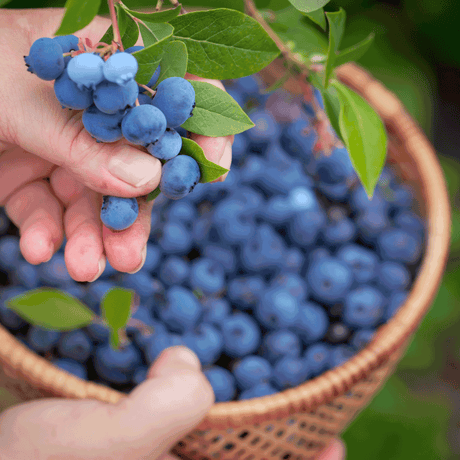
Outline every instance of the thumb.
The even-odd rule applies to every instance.
[[[30,27],[36,24],[36,18],[32,20],[33,11],[23,13],[15,11],[7,18],[0,21],[0,28],[7,19],[19,27],[10,29],[8,35],[0,39],[0,43],[5,50],[7,63],[2,78],[2,85],[0,89],[0,110],[10,115],[0,120],[0,140],[13,144],[50,162],[66,169],[74,175],[77,180],[89,188],[104,195],[135,197],[145,195],[157,187],[161,174],[161,165],[160,161],[141,149],[122,140],[112,143],[97,143],[84,128],[82,120],[82,111],[63,109],[55,96],[53,82],[40,80],[37,76],[26,71],[23,56],[28,54],[33,41],[41,36],[50,36],[50,32],[41,31],[25,34],[23,23]],[[89,37],[95,42],[101,36],[107,25],[107,20],[96,18],[90,25],[78,32],[78,37]],[[62,15],[61,11],[49,13],[55,25],[51,30],[56,30]],[[17,87],[26,88],[26,91],[18,91]]]
[[[169,451],[172,446],[203,419],[214,400],[212,388],[199,369],[199,361],[193,353],[184,347],[174,347],[165,351],[150,371],[151,377],[133,390],[130,395],[114,405],[88,400],[81,401],[49,400],[23,404],[8,410],[0,418],[0,450],[9,458],[20,460],[38,457],[43,458],[68,458],[74,460],[121,460],[154,459]]]

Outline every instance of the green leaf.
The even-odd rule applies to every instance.
[[[201,175],[200,182],[203,183],[210,182],[217,179],[224,174],[230,170],[228,170],[212,162],[206,158],[202,149],[197,143],[190,139],[186,138],[182,138],[182,148],[180,154],[188,155],[195,159],[199,166]]]
[[[309,13],[313,11],[315,11],[325,6],[331,0],[289,0],[290,3],[298,10],[304,13]]]
[[[158,196],[161,192],[160,188],[158,186],[157,188],[148,194],[146,199],[147,201],[151,201],[158,197]]]
[[[95,316],[91,310],[77,299],[69,294],[53,288],[41,288],[32,290],[8,300],[8,306],[29,323],[50,329],[64,331],[80,328],[90,324]]]
[[[102,299],[101,308],[102,315],[111,331],[111,338],[112,344],[116,347],[118,347],[119,341],[119,330],[124,329],[130,317],[133,299],[134,299],[134,291],[117,287],[109,290]]]
[[[144,45],[146,42],[146,36],[150,38],[149,44],[143,49],[132,54],[136,57],[138,64],[138,71],[136,75],[136,81],[140,84],[147,84],[160,63],[163,56],[163,47],[169,40],[173,30],[174,29],[167,24],[163,24],[169,27],[169,35],[152,42],[152,35],[148,35],[152,32],[147,30],[142,24],[140,28],[144,41]],[[160,24],[154,24],[155,26]]]
[[[174,29],[171,25],[164,23],[151,23],[145,22],[142,24],[140,24],[140,29],[144,44],[145,47],[148,47],[163,40],[172,36]]]
[[[325,86],[327,87],[329,83],[329,79],[335,65],[336,55],[343,37],[344,30],[345,26],[346,14],[344,10],[342,8],[337,12],[333,13],[325,12],[329,23],[329,43],[326,66],[325,67]]]
[[[191,132],[211,137],[220,137],[240,133],[255,126],[254,124],[233,98],[225,91],[209,83],[197,81],[190,81],[195,91],[196,105],[193,111],[193,116],[188,119],[182,126],[182,127]]]
[[[340,101],[335,88],[330,86],[321,92],[323,98],[324,106],[326,113],[333,128],[338,138],[345,144],[345,143],[341,134],[339,121],[340,109]]]
[[[188,59],[186,46],[183,42],[176,40],[168,42],[164,47],[164,51],[162,59],[160,63],[160,74],[155,86],[167,78],[174,77],[179,77],[184,78],[187,68]]]
[[[0,7],[2,7],[7,4],[11,2],[13,0],[0,0]]]
[[[114,40],[113,29],[112,25],[111,24],[103,36],[99,41],[104,43],[109,44]]]
[[[309,13],[303,13],[303,14],[316,24],[320,26],[323,30],[326,30],[327,22],[326,24],[326,19],[323,8],[320,8],[320,9],[313,11]]]
[[[179,15],[181,8],[180,3],[177,7],[170,9],[162,11],[150,13],[146,13],[134,11],[125,8],[127,13],[139,19],[152,23],[165,23],[170,21]]]
[[[379,116],[366,100],[341,83],[336,80],[332,80],[331,84],[336,88],[341,107],[339,118],[340,131],[354,167],[370,199],[371,198],[385,162],[387,150],[387,138],[384,124]]]
[[[212,10],[192,12],[178,17],[170,22],[174,27],[174,38],[181,40],[186,44],[188,52],[188,67],[187,71],[195,75],[207,78],[222,79],[238,78],[254,74],[266,66],[276,58],[280,52],[275,43],[256,20],[238,11],[222,8]]]
[[[55,35],[63,35],[72,34],[90,24],[91,22],[97,14],[100,6],[101,0],[67,0],[65,4],[65,13],[59,28],[55,33]]]
[[[124,49],[130,48],[136,44],[139,36],[139,28],[136,22],[129,16],[127,16],[126,28],[122,36],[122,41]]]
[[[368,50],[372,44],[375,36],[372,32],[368,37],[357,44],[339,52],[335,59],[334,67],[337,67],[347,62],[356,61],[364,55]]]

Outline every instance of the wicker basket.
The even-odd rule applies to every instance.
[[[272,396],[246,401],[218,403],[213,406],[200,426],[180,441],[172,451],[181,458],[202,460],[223,459],[255,460],[268,458],[314,460],[333,438],[339,435],[376,394],[395,369],[421,320],[429,308],[440,284],[448,253],[450,230],[450,212],[447,192],[442,172],[432,146],[395,96],[358,66],[349,63],[338,70],[338,76],[342,81],[365,97],[382,116],[389,134],[389,161],[395,163],[403,178],[414,185],[420,206],[420,214],[426,218],[428,226],[428,239],[423,262],[412,290],[404,305],[388,323],[380,327],[376,336],[368,346],[343,365],[297,387]],[[22,401],[44,397],[91,398],[114,404],[126,395],[102,385],[83,381],[62,371],[27,348],[4,328],[0,326],[0,386],[5,386]],[[278,63],[274,63],[262,72],[263,79],[269,83],[279,71]],[[290,80],[286,84],[287,89],[298,92],[301,87],[298,82]]]

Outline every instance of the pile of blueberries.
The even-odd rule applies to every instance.
[[[70,278],[65,266],[62,249],[48,262],[35,267],[20,256],[18,232],[4,214],[0,214],[0,268],[4,274],[0,297],[0,321],[23,343],[61,368],[82,378],[108,385],[120,391],[128,392],[146,378],[147,369],[165,348],[184,344],[196,353],[213,388],[218,402],[266,396],[296,386],[347,361],[371,340],[377,328],[391,318],[405,300],[418,270],[426,238],[424,221],[414,212],[414,192],[408,185],[399,181],[391,168],[385,166],[373,198],[369,200],[352,167],[346,150],[339,145],[329,155],[313,153],[316,137],[310,106],[297,101],[273,103],[283,90],[267,95],[261,93],[258,80],[253,76],[225,83],[229,92],[248,112],[256,127],[235,137],[232,167],[225,182],[199,185],[182,200],[172,201],[161,194],[154,202],[151,231],[145,266],[135,275],[119,273],[108,264],[101,278],[93,283],[77,283]],[[42,285],[58,287],[80,299],[97,313],[104,294],[117,285],[135,290],[141,300],[133,316],[139,323],[127,327],[128,342],[120,351],[113,350],[109,344],[109,330],[101,323],[70,332],[48,331],[27,323],[4,305],[8,298]],[[300,113],[295,120],[281,122],[283,109],[286,113]],[[137,325],[142,323],[152,328],[149,332]]]
[[[201,176],[198,164],[193,158],[185,155],[178,155],[182,147],[182,138],[176,129],[192,116],[195,105],[195,92],[191,83],[183,78],[175,77],[166,78],[155,87],[160,74],[160,66],[156,69],[147,85],[152,91],[138,85],[134,79],[138,70],[138,63],[134,53],[143,49],[143,46],[134,46],[122,52],[118,50],[105,59],[98,53],[79,48],[79,40],[74,34],[52,38],[39,38],[32,44],[28,56],[23,56],[28,70],[44,80],[49,81],[54,80],[54,92],[62,107],[77,110],[84,110],[82,120],[86,131],[99,142],[115,142],[123,138],[134,144],[143,146],[153,156],[164,162],[160,186],[161,192],[172,199],[179,199],[189,193],[199,181]],[[138,205],[135,199],[105,197],[101,215],[103,221],[110,229],[121,230],[130,226],[138,216]],[[124,202],[133,208],[133,212],[127,214],[127,221],[112,220],[108,208],[120,206]],[[123,228],[113,227],[118,224],[122,224]],[[76,52],[74,56],[70,57],[70,52]],[[182,178],[180,185],[176,177]]]

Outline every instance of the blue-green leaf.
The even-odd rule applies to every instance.
[[[331,84],[336,88],[341,107],[339,119],[340,132],[347,148],[353,165],[369,197],[372,198],[374,191],[385,162],[387,150],[387,137],[384,125],[379,116],[366,100],[341,83],[336,80],[332,80]]]
[[[65,6],[65,11],[64,16],[58,30],[55,33],[55,35],[63,35],[72,34],[90,24],[99,11],[101,0],[67,0]]]
[[[65,331],[83,327],[89,324],[93,321],[95,314],[86,306],[77,299],[69,294],[57,289],[49,288],[41,288],[32,290],[8,300],[8,307],[15,311],[17,314],[30,323],[45,328],[55,330]]]
[[[323,30],[326,30],[326,26],[327,26],[325,14],[323,8],[320,8],[320,9],[313,11],[309,13],[303,13],[303,14],[316,24],[320,26]]]
[[[364,55],[368,50],[372,44],[375,36],[372,32],[368,37],[355,45],[345,49],[339,52],[335,59],[334,67],[337,67],[347,62],[356,61]]]
[[[313,11],[315,11],[325,6],[331,0],[289,0],[290,3],[298,10],[304,13],[309,13]]]
[[[253,127],[254,124],[245,112],[241,108],[235,100],[225,91],[209,83],[191,80],[190,82],[195,89],[196,105],[193,111],[193,117],[191,117],[181,126],[191,132],[212,137],[217,137],[240,133]]]
[[[190,139],[186,138],[182,138],[182,147],[180,154],[191,156],[198,163],[200,170],[201,175],[200,182],[202,183],[211,182],[229,171],[229,170],[218,165],[214,163],[207,159],[201,147],[194,141]]]
[[[125,328],[130,316],[135,293],[131,290],[116,287],[109,290],[102,299],[101,306],[101,310],[104,321],[105,320],[111,331],[111,338],[112,344],[116,347],[118,347],[119,341],[119,330]]]
[[[345,143],[341,134],[339,121],[340,115],[340,101],[335,88],[330,86],[322,91],[321,92],[323,99],[324,107],[329,120],[338,138],[345,144]]]
[[[332,72],[334,67],[335,67],[336,55],[343,37],[345,27],[346,15],[345,11],[341,8],[338,12],[332,13],[326,12],[329,24],[329,44],[326,64],[325,69],[325,86],[327,87]]]
[[[126,27],[124,32],[122,35],[122,42],[124,49],[130,48],[136,44],[139,36],[139,28],[136,22],[131,17],[127,15],[126,23]]]
[[[151,201],[158,197],[158,196],[161,192],[160,187],[159,189],[159,185],[158,187],[147,195],[146,199],[147,201]]]
[[[265,67],[279,55],[280,51],[273,40],[256,20],[238,11],[222,8],[212,10],[192,12],[173,19],[170,24],[174,26],[174,38],[181,40],[186,44],[188,53],[188,72],[201,77],[219,79],[238,78],[254,74]]]
[[[143,21],[146,21],[152,23],[164,23],[170,21],[179,15],[181,8],[180,3],[177,7],[170,9],[157,12],[150,13],[146,13],[134,11],[125,8],[128,13],[133,16]]]
[[[164,23],[150,23],[145,21],[140,24],[140,29],[144,44],[146,48],[169,37],[171,37],[174,29],[170,24]]]
[[[184,43],[178,40],[174,40],[165,45],[162,59],[160,63],[160,74],[156,83],[156,87],[161,81],[171,77],[179,77],[184,78],[187,68],[188,57],[187,54],[187,49]]]

